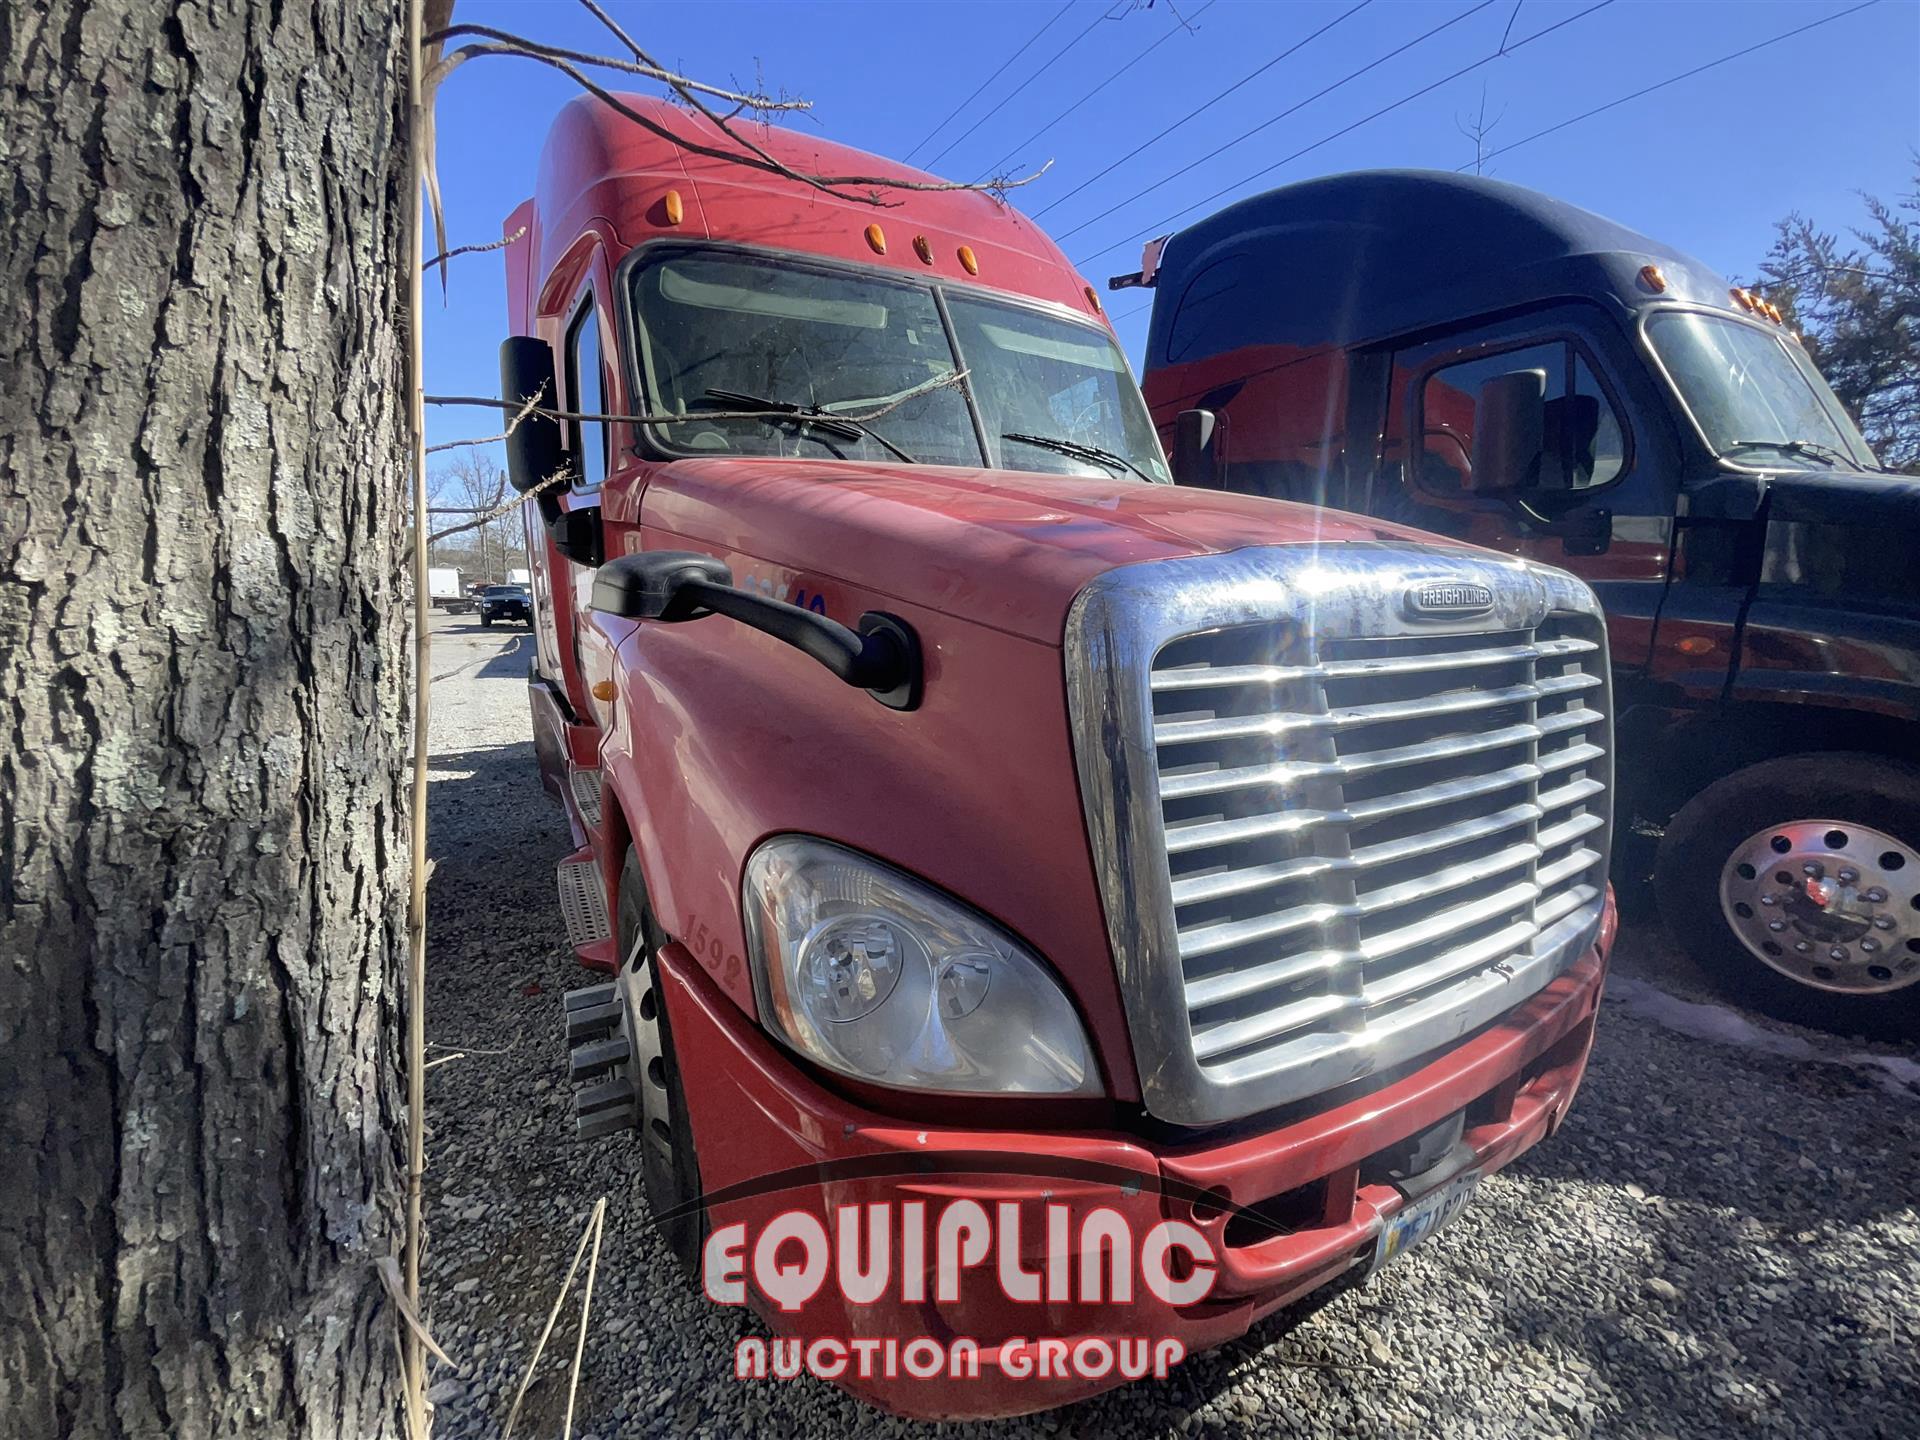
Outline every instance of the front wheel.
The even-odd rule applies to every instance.
[[[1661,911],[1672,933],[1735,999],[1786,1020],[1837,1031],[1896,1039],[1920,1033],[1920,766],[1864,752],[1790,756],[1750,766],[1709,786],[1687,803],[1668,827],[1657,857],[1656,884]]]
[[[483,628],[491,628],[493,623],[492,618],[490,614],[484,614],[480,617]]]
[[[631,1071],[639,1102],[637,1120],[642,1148],[642,1177],[649,1208],[674,1260],[688,1276],[698,1278],[704,1237],[704,1211],[694,1207],[700,1195],[699,1169],[668,1017],[659,983],[656,956],[665,939],[653,919],[636,853],[627,849],[618,894],[617,931],[621,967],[617,982],[624,1011],[623,1021],[632,1046]]]

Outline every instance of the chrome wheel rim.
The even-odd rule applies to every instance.
[[[1920,982],[1920,849],[1873,827],[1842,820],[1804,819],[1760,829],[1735,848],[1721,869],[1720,902],[1727,924],[1755,958],[1798,983],[1827,992],[1857,995],[1884,994]]]

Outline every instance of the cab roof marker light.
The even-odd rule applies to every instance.
[[[1097,294],[1091,285],[1085,285],[1082,290],[1094,314],[1102,314],[1102,306]]]
[[[1663,272],[1658,265],[1649,263],[1640,268],[1639,280],[1651,291],[1656,294],[1664,292],[1668,286]]]
[[[884,255],[887,250],[887,243],[884,231],[878,223],[870,223],[865,229],[865,239],[870,248],[877,254]]]
[[[924,263],[929,265],[933,264],[934,259],[932,246],[927,236],[920,234],[913,237],[912,246],[919,259]]]
[[[963,269],[970,275],[978,276],[979,272],[979,264],[976,255],[969,246],[961,245],[957,251],[957,257]]]
[[[663,196],[662,207],[666,225],[677,226],[681,224],[684,218],[684,205],[680,193],[674,189],[668,189]]]

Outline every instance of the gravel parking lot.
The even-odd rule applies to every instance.
[[[1379,1278],[1306,1314],[1275,1317],[1241,1342],[1075,1408],[979,1431],[1056,1434],[1509,1435],[1739,1435],[1912,1437],[1920,1428],[1920,1080],[1913,1055],[1765,1023],[1716,1004],[1647,925],[1625,930],[1587,1081],[1563,1132],[1490,1181],[1452,1227]],[[558,1015],[562,992],[588,982],[564,942],[551,879],[566,829],[539,789],[523,688],[532,637],[481,628],[474,616],[435,619],[429,1037],[447,1061],[428,1072],[430,1250],[425,1284],[432,1330],[466,1373],[434,1372],[437,1435],[495,1436],[595,1197],[608,1197],[608,1217],[574,1433],[875,1435],[921,1429],[868,1410],[814,1380],[738,1383],[731,1378],[732,1340],[755,1322],[700,1300],[647,1233],[634,1145],[573,1142]],[[516,1433],[558,1435],[575,1328],[561,1319]]]

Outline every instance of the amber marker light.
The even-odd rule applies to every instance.
[[[678,190],[668,189],[663,198],[663,209],[667,225],[679,226],[684,218],[684,203]]]
[[[1642,283],[1654,293],[1664,292],[1667,287],[1667,281],[1660,267],[1654,264],[1647,264],[1640,268],[1639,277]]]
[[[931,265],[933,261],[933,250],[930,240],[924,235],[917,235],[913,238],[912,245],[915,253],[923,263]]]
[[[1736,287],[1730,290],[1730,295],[1733,301],[1742,308],[1750,312],[1757,308],[1757,303],[1754,297],[1747,289]]]
[[[1712,639],[1702,636],[1692,636],[1678,640],[1676,648],[1682,653],[1692,656],[1704,655],[1714,649],[1715,643]]]
[[[1084,294],[1092,310],[1097,314],[1102,313],[1102,306],[1097,294],[1091,285],[1083,286]]]
[[[958,247],[957,256],[961,265],[969,275],[979,275],[979,266],[977,258],[969,246],[963,245]]]
[[[594,698],[603,702],[612,702],[617,696],[617,686],[613,681],[604,679],[594,683],[591,688],[591,692]]]
[[[864,233],[867,243],[876,254],[885,255],[887,248],[887,243],[884,231],[878,223],[872,223],[867,226]]]

